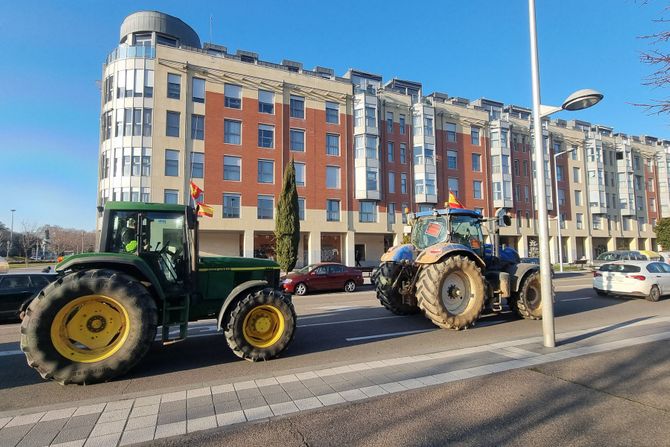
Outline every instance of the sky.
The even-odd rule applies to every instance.
[[[383,75],[385,81],[394,77],[422,82],[425,95],[437,91],[474,100],[481,97],[528,107],[532,106],[529,53],[528,2],[523,0],[414,1],[379,0],[330,2],[310,1],[196,1],[83,1],[0,0],[0,209],[0,221],[9,227],[14,208],[14,230],[27,226],[55,225],[86,230],[95,229],[99,137],[100,87],[103,58],[118,44],[120,25],[126,15],[139,10],[158,10],[181,18],[198,33],[203,43],[209,41],[226,46],[231,53],[239,49],[257,52],[262,60],[280,63],[282,59],[301,61],[305,67],[327,66],[341,76],[349,67]],[[606,95],[602,102],[589,110],[558,113],[551,118],[578,119],[614,127],[616,132],[670,138],[670,115],[650,115],[635,104],[669,96],[670,91],[641,85],[652,70],[640,62],[640,52],[650,49],[650,42],[639,37],[664,29],[652,20],[662,17],[665,2],[654,0],[536,0],[542,104],[559,105],[567,95],[580,88],[594,88]]]

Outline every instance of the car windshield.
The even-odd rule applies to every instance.
[[[624,264],[606,264],[601,266],[599,270],[605,272],[614,272],[629,273],[633,273],[640,272],[640,267],[632,265]]]
[[[296,269],[295,272],[300,273],[307,273],[313,269],[318,265],[315,264],[311,264],[298,269]]]
[[[607,252],[603,253],[597,257],[597,260],[606,261],[615,261],[620,259],[620,255],[618,253],[612,252]]]

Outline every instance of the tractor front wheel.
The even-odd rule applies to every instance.
[[[402,296],[398,290],[403,281],[412,281],[400,264],[392,262],[386,262],[381,264],[376,273],[375,282],[376,295],[381,304],[388,310],[397,315],[407,315],[414,314],[419,312],[419,308],[415,305],[405,303]],[[398,275],[404,275],[400,279]]]
[[[107,381],[125,373],[144,357],[154,340],[157,324],[157,309],[152,297],[143,285],[128,275],[110,270],[87,270],[73,273],[47,286],[30,304],[21,325],[21,348],[25,354],[29,365],[37,370],[43,378],[53,380],[63,384],[89,384]]]
[[[296,323],[296,315],[292,302],[279,291],[267,288],[250,294],[238,301],[230,313],[225,326],[225,337],[229,346],[238,357],[252,361],[268,360],[278,356],[290,343],[295,335]]]
[[[428,318],[436,325],[442,328],[459,330],[464,329],[474,324],[479,317],[484,307],[485,297],[484,279],[478,266],[469,258],[462,256],[452,256],[439,263],[427,265],[421,270],[417,286],[417,292],[418,304]]]
[[[525,319],[538,320],[542,318],[542,305],[540,279],[540,272],[536,271],[525,277],[517,293],[514,293],[509,302],[511,310],[518,316]]]

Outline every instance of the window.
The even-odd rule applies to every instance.
[[[594,230],[599,229],[601,229],[602,224],[602,220],[600,215],[593,214],[592,217],[592,227]]]
[[[328,123],[339,124],[339,104],[332,102],[326,101],[326,122]]]
[[[150,197],[150,189],[145,187],[141,187],[143,188],[140,188],[140,201],[145,203],[150,202],[151,202]]]
[[[193,91],[192,98],[193,102],[204,103],[205,101],[205,80],[203,79],[194,77],[192,80],[192,87]]]
[[[401,192],[402,194],[406,194],[407,192],[407,176],[405,173],[401,173]]]
[[[564,179],[564,170],[563,166],[558,166],[557,164],[556,169],[556,180],[559,181],[563,181]]]
[[[191,178],[204,178],[204,153],[196,152],[191,152]]]
[[[326,154],[328,155],[339,156],[340,149],[339,146],[339,135],[335,134],[326,134]]]
[[[517,159],[514,159],[513,162],[513,167],[515,176],[519,176],[520,175],[519,162]]]
[[[269,196],[259,195],[257,201],[257,219],[273,219],[274,203],[274,196]]]
[[[224,156],[224,168],[223,179],[230,181],[241,181],[241,158],[232,156]]]
[[[165,176],[179,176],[179,151],[167,149],[165,152]]]
[[[377,159],[377,137],[373,135],[366,135],[365,142],[366,158],[371,159]]]
[[[400,114],[399,117],[399,130],[401,135],[404,135],[405,133],[405,128],[406,124],[405,123],[405,116],[404,114]]]
[[[180,123],[180,113],[172,111],[167,111],[166,124],[166,136],[179,137]],[[130,109],[126,109],[127,111]]]
[[[131,136],[132,134],[132,117],[133,109],[131,108],[125,108],[124,111],[124,136]],[[178,114],[177,116],[177,137],[178,135]]]
[[[565,204],[565,190],[561,189],[559,189],[558,192],[558,202],[561,207],[563,207]]]
[[[241,199],[240,195],[236,194],[223,193],[223,218],[240,218],[240,205]]]
[[[366,189],[369,191],[377,191],[377,171],[373,169],[368,169],[366,172]]]
[[[169,204],[177,204],[179,199],[179,195],[177,190],[171,189],[165,189],[164,192],[164,203]]]
[[[388,142],[387,145],[387,158],[388,162],[394,162],[394,145],[392,142]]]
[[[476,127],[472,127],[471,130],[471,144],[473,145],[477,145],[477,147],[480,143],[480,129]]]
[[[453,169],[453,170],[457,169],[457,153],[456,151],[448,150],[447,153],[447,168],[449,169]]]
[[[371,107],[366,107],[365,110],[366,126],[374,128],[377,127],[376,118],[375,108]]]
[[[446,123],[447,137],[447,141],[450,142],[456,142],[456,124],[450,123]]]
[[[142,122],[142,109],[138,108],[133,108],[133,136],[141,136],[142,134],[141,130]],[[111,131],[111,111],[109,115],[110,119],[109,125]]]
[[[327,199],[327,221],[340,221],[340,200],[335,200]]]
[[[390,134],[391,133],[393,132],[393,112],[386,112],[386,116],[387,130]]]
[[[406,162],[406,145],[405,143],[401,143],[400,146],[400,162],[403,164],[407,163]]]
[[[522,164],[523,168],[523,175],[526,177],[528,177],[528,162],[527,160],[523,160]]]
[[[407,217],[408,207],[406,203],[402,203],[401,206],[401,221],[403,224],[407,224]]]
[[[524,187],[524,200],[527,204],[528,203],[530,198],[529,199],[530,194],[529,193],[529,187],[530,186],[526,185]]]
[[[476,153],[472,153],[472,170],[475,172],[481,172],[481,154]]]
[[[581,183],[581,177],[580,168],[578,167],[573,167],[573,182],[576,183]]]
[[[103,113],[101,117],[101,136],[103,140],[111,139],[112,130],[111,132],[112,126],[112,117],[113,111],[108,111],[110,112]]]
[[[577,160],[579,159],[578,148],[575,144],[571,148],[571,159],[573,160]]]
[[[575,190],[574,193],[574,198],[575,206],[582,206],[582,194],[580,190]]]
[[[257,179],[258,183],[274,183],[274,161],[270,160],[258,160],[258,174]]]
[[[448,182],[447,187],[448,185],[448,191],[453,193],[457,198],[460,196],[459,189],[459,182],[457,178],[448,178]]]
[[[363,126],[363,109],[355,109],[354,112],[354,123],[355,127],[358,127]]]
[[[181,76],[177,74],[168,73],[167,97],[174,99],[180,99],[180,82]]]
[[[152,132],[152,109],[144,109],[143,112],[143,131],[142,135],[145,136],[151,136]]]
[[[294,151],[305,152],[305,132],[302,130],[294,129],[290,129],[290,150]]]
[[[336,166],[326,166],[326,188],[331,189],[340,189],[340,180],[341,176],[340,172],[340,168]]]
[[[387,206],[387,218],[388,224],[395,224],[396,222],[395,209],[395,203],[389,203]]]
[[[424,116],[424,135],[427,136],[433,136],[433,117]]]
[[[303,198],[298,198],[298,202],[299,208],[298,207],[299,220],[304,221],[305,219],[305,199]]]
[[[241,122],[232,120],[224,119],[224,142],[230,144],[241,145]]]
[[[144,176],[150,176],[151,174],[151,160],[150,149],[142,149],[141,175]]]
[[[413,151],[413,162],[415,165],[419,164],[423,164],[423,148],[420,146],[414,146]]]
[[[521,195],[520,191],[521,191],[519,183],[514,185],[515,195],[515,201],[519,202],[521,199]]]
[[[270,91],[260,90],[258,92],[258,97],[259,113],[274,114],[274,93]]]
[[[388,192],[391,193],[395,193],[395,173],[393,172],[388,172]]]
[[[191,128],[191,138],[195,140],[204,140],[204,115],[196,115],[192,115]]]
[[[229,84],[224,84],[224,106],[228,108],[241,109],[242,101],[242,87],[237,85]]]
[[[473,181],[473,197],[476,199],[482,199],[482,181]]]
[[[291,95],[290,98],[290,117],[304,119],[304,97],[297,96]]]
[[[361,201],[360,204],[359,222],[376,222],[376,207],[375,202],[367,201]]]
[[[296,185],[299,186],[304,187],[305,185],[305,163],[303,163],[295,162],[294,165],[295,171]]]
[[[259,124],[258,129],[258,147],[267,148],[274,148],[274,126],[269,125]]]

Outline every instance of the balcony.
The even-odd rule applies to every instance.
[[[117,60],[132,58],[140,58],[151,59],[155,58],[155,46],[131,46],[121,45],[112,51],[105,60],[104,64],[106,65]]]

